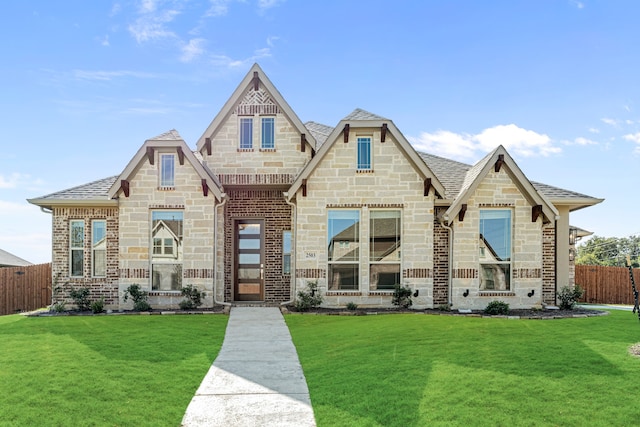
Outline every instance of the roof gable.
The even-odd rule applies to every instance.
[[[294,181],[288,192],[288,199],[291,200],[302,185],[303,181],[308,178],[337,141],[343,132],[348,132],[352,129],[361,128],[384,128],[386,132],[392,134],[400,150],[423,178],[427,178],[431,179],[431,184],[439,196],[444,195],[445,189],[437,177],[430,169],[403,135],[391,120],[386,119],[361,109],[357,109],[348,115],[333,129],[310,162],[306,164]],[[325,130],[330,129],[325,126]]]
[[[153,155],[153,149],[161,149],[174,148],[193,168],[201,179],[207,184],[207,188],[213,192],[214,196],[218,201],[222,200],[222,195],[223,189],[218,179],[209,169],[204,167],[193,152],[188,147],[185,142],[175,130],[171,130],[145,142],[113,183],[108,192],[108,198],[115,198],[123,189],[122,185],[124,181],[128,181],[135,173],[139,165]]]
[[[316,141],[314,135],[308,130],[263,71],[258,64],[254,64],[220,111],[212,121],[199,139],[196,146],[198,151],[202,152],[206,145],[207,139],[212,137],[226,121],[236,108],[240,107],[245,114],[253,114],[252,108],[257,107],[257,104],[271,106],[284,114],[291,123],[300,133],[305,135],[305,138],[311,149],[315,149],[316,145]]]
[[[479,185],[491,170],[492,168],[496,171],[504,168],[523,195],[529,202],[533,206],[541,206],[543,215],[550,221],[555,220],[558,215],[558,211],[547,199],[543,194],[537,191],[502,145],[500,145],[467,171],[459,192],[451,205],[444,214],[443,218],[447,223],[451,223],[467,201],[475,192]]]

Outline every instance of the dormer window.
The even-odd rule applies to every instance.
[[[242,150],[249,150],[253,148],[253,117],[244,117],[240,119],[240,135],[239,148]]]
[[[371,156],[371,137],[357,137],[357,170],[362,171],[368,171],[372,169]]]
[[[262,117],[261,120],[261,149],[272,150],[275,148],[275,118],[271,117]]]
[[[175,159],[173,154],[160,154],[160,188],[174,188],[175,184]]]

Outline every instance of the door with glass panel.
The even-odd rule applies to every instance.
[[[264,297],[264,225],[263,220],[248,219],[244,220],[237,220],[235,223],[235,271],[234,300],[239,301],[262,301]]]

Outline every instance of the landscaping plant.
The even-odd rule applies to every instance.
[[[489,303],[484,310],[484,313],[488,315],[508,315],[510,310],[509,306],[510,305],[502,301],[498,301],[494,300]]]
[[[392,301],[392,304],[399,307],[406,308],[412,306],[412,292],[409,286],[401,286],[400,284],[396,284],[394,290]]]
[[[294,305],[297,310],[303,312],[322,305],[323,299],[318,290],[318,286],[317,281],[308,281],[307,284],[307,290],[305,291],[302,290],[297,292],[297,298]]]
[[[565,310],[572,310],[577,302],[582,296],[584,292],[580,286],[576,285],[572,288],[566,286],[562,287],[560,292],[557,294],[560,301],[559,308]]]
[[[181,291],[182,295],[186,297],[184,300],[179,303],[180,308],[184,310],[189,310],[196,309],[202,305],[203,303],[202,299],[205,297],[205,292],[201,291],[196,287],[192,285],[188,285],[182,288]]]
[[[91,308],[91,302],[89,299],[90,289],[85,287],[76,289],[72,287],[69,294],[74,301],[79,311],[89,311]]]
[[[124,297],[124,301],[127,301],[130,296],[133,302],[133,307],[134,311],[150,311],[151,307],[148,301],[148,292],[141,289],[140,285],[136,284],[132,284],[126,289]]]

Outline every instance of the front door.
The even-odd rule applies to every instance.
[[[237,220],[235,223],[235,246],[236,250],[235,261],[235,273],[234,300],[239,301],[264,301],[264,224],[263,220],[247,219],[245,220]]]

